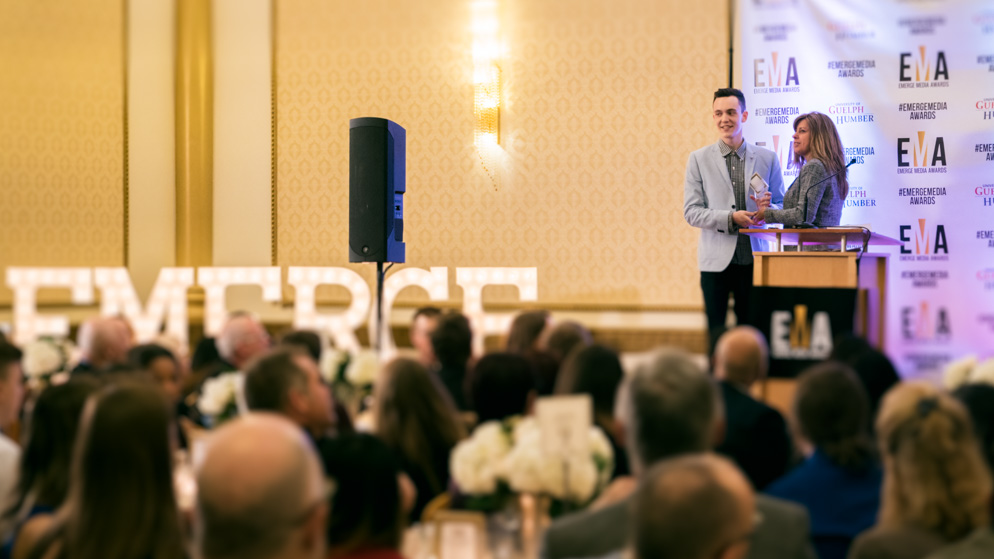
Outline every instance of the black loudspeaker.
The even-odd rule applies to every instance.
[[[406,190],[406,130],[388,119],[365,117],[350,120],[349,199],[349,262],[381,262],[404,263],[406,255],[403,239],[403,195]]]

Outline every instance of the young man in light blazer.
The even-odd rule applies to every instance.
[[[749,182],[755,173],[765,180],[772,195],[771,207],[781,207],[784,189],[780,164],[775,152],[744,141],[742,126],[748,116],[744,95],[739,89],[723,88],[714,93],[712,116],[718,135],[718,141],[691,153],[687,165],[684,190],[684,217],[689,224],[702,229],[698,249],[698,258],[708,326],[712,339],[725,324],[729,294],[734,295],[734,310],[738,325],[749,323],[749,296],[753,275],[753,250],[766,250],[766,243],[737,231],[759,225],[753,221],[756,205],[749,197]]]

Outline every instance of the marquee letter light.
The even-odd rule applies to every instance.
[[[162,268],[149,297],[147,305],[144,310],[134,289],[130,274],[126,268],[94,268],[94,283],[101,291],[101,315],[122,315],[130,321],[134,329],[137,343],[146,343],[154,340],[159,333],[165,316],[166,320],[166,334],[179,341],[184,349],[188,347],[188,328],[187,291],[194,283],[194,271],[193,267],[179,268]]]
[[[499,334],[507,331],[513,319],[510,315],[502,316],[484,312],[482,301],[482,290],[485,285],[512,285],[518,287],[521,301],[537,301],[537,268],[456,268],[456,283],[461,286],[464,292],[463,312],[470,321],[473,331],[473,351],[475,355],[483,355],[484,339],[487,334]]]
[[[22,345],[30,342],[41,336],[66,337],[69,333],[69,319],[65,316],[42,316],[37,313],[36,294],[40,287],[70,288],[72,304],[82,305],[93,303],[93,280],[90,268],[29,268],[7,267],[6,284],[14,292],[13,311],[13,343]]]
[[[356,354],[361,348],[354,331],[367,319],[370,310],[371,298],[369,287],[359,274],[347,268],[335,267],[288,267],[288,284],[295,288],[295,302],[293,326],[298,329],[310,329],[328,332],[333,338],[336,348]],[[346,312],[335,314],[322,314],[317,312],[315,294],[318,285],[339,285],[345,287],[351,295],[352,301]]]
[[[205,289],[204,314],[204,336],[213,337],[220,333],[228,313],[226,307],[226,287],[233,285],[258,285],[262,287],[262,300],[280,303],[282,294],[281,271],[279,267],[198,267],[197,272],[197,283]]]
[[[397,296],[404,288],[412,286],[420,287],[428,292],[430,300],[434,301],[447,300],[449,296],[447,267],[432,267],[429,271],[417,268],[406,268],[395,273],[385,280],[383,291],[383,326],[380,339],[380,355],[381,361],[386,361],[396,356],[396,347],[390,326],[390,320],[391,312]],[[368,327],[370,339],[375,340],[375,318],[370,318]]]

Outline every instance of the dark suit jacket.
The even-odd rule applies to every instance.
[[[540,554],[541,559],[566,559],[604,556],[627,546],[630,526],[629,503],[627,499],[621,502],[593,512],[584,511],[556,520],[545,533]],[[785,501],[757,494],[757,510],[763,518],[753,539],[747,559],[816,559],[809,539],[807,513],[802,507]]]
[[[736,462],[753,484],[756,490],[761,490],[771,482],[781,477],[786,471],[791,453],[791,445],[784,419],[778,411],[763,403],[756,400],[736,386],[723,380],[720,384],[725,407],[727,428],[725,439],[715,450],[727,456]]]

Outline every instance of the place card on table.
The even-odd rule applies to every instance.
[[[587,394],[558,396],[539,398],[536,403],[536,418],[541,433],[544,450],[551,455],[563,457],[589,452],[589,432],[593,417],[591,396]]]

